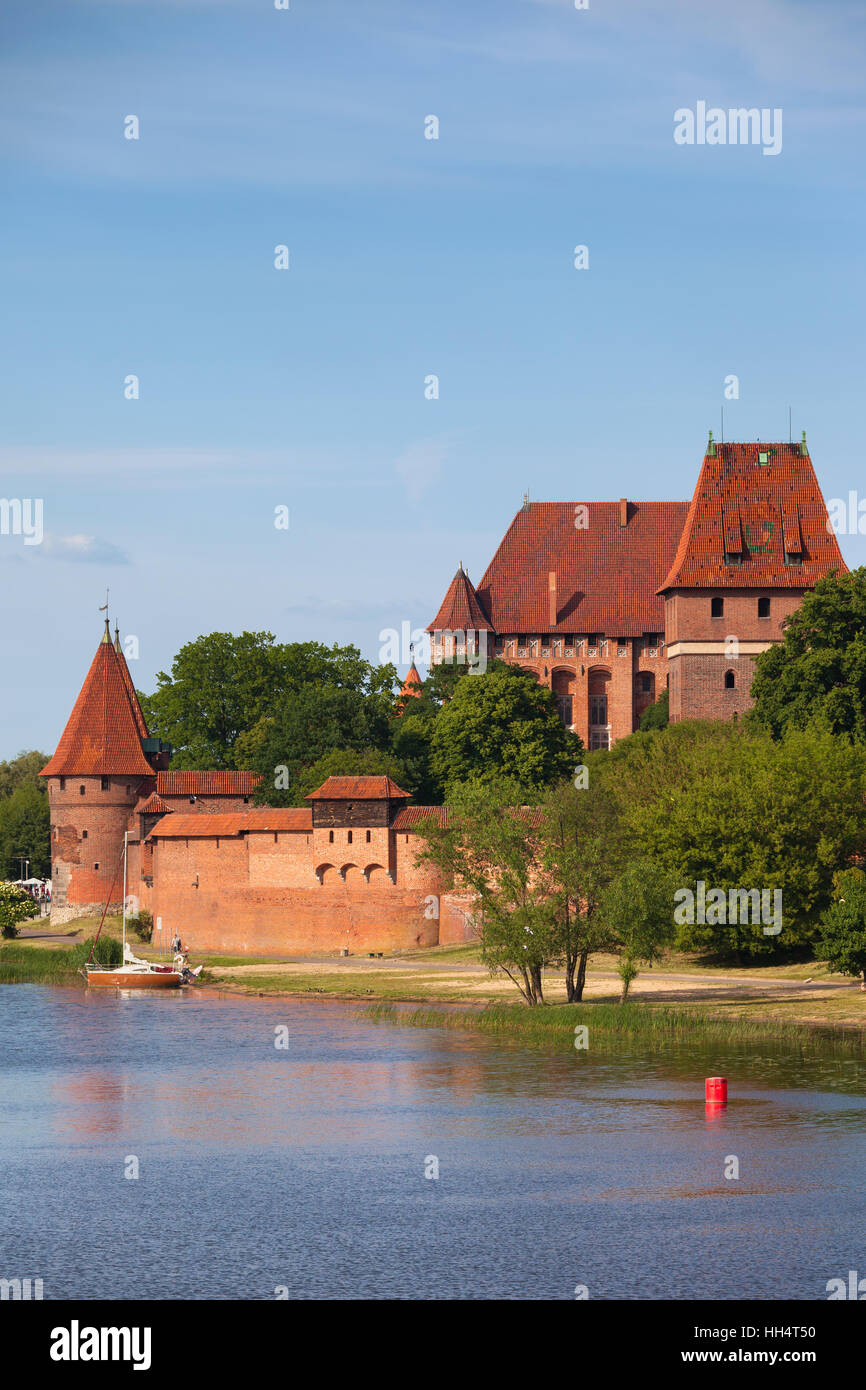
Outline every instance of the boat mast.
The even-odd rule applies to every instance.
[[[128,831],[124,831],[123,881],[122,927],[122,940],[123,960],[125,963],[126,953],[126,936],[125,932],[126,914],[127,892],[127,847]]]

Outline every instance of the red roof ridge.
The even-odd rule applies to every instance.
[[[240,812],[200,813],[171,813],[158,821],[148,835],[147,839],[172,838],[234,838],[246,833],[273,833],[289,831],[312,832],[312,808],[273,808],[263,807]]]
[[[383,776],[329,776],[323,784],[307,796],[305,800],[373,800],[409,798],[411,794],[401,789],[388,775]]]
[[[259,774],[244,770],[224,769],[220,770],[170,769],[156,772],[156,791],[163,796],[202,795],[251,795],[262,778]]]

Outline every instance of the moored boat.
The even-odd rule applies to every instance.
[[[92,963],[92,957],[104,920],[108,902],[104,911],[91,953],[91,959],[85,965],[82,971],[89,987],[109,989],[162,990],[180,987],[183,982],[182,972],[176,966],[151,962],[135,956],[126,940],[127,868],[127,834],[125,832],[123,858],[122,965],[101,965]]]

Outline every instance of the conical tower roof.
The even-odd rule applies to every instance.
[[[429,632],[446,631],[494,631],[483,610],[475,590],[461,563],[448,590],[437,615],[427,628]]]
[[[54,755],[42,772],[41,776],[86,775],[152,776],[155,772],[143,753],[141,741],[148,732],[123,654],[112,645],[107,619],[106,629]]]
[[[403,714],[408,700],[421,697],[423,683],[413,659],[403,683],[396,704],[396,713]]]

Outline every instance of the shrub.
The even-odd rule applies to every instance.
[[[128,919],[127,926],[141,941],[149,943],[152,939],[153,925],[153,919],[151,913],[146,910],[142,910],[135,916]]]
[[[109,936],[101,936],[96,942],[93,958],[91,963],[112,966],[121,964],[123,955],[121,943],[117,938]],[[91,950],[94,945],[94,938],[89,938],[73,949],[78,957],[76,964],[86,964],[90,958]]]
[[[39,907],[24,889],[13,883],[0,882],[0,932],[5,939],[14,939],[18,934],[17,922],[39,916]]]

